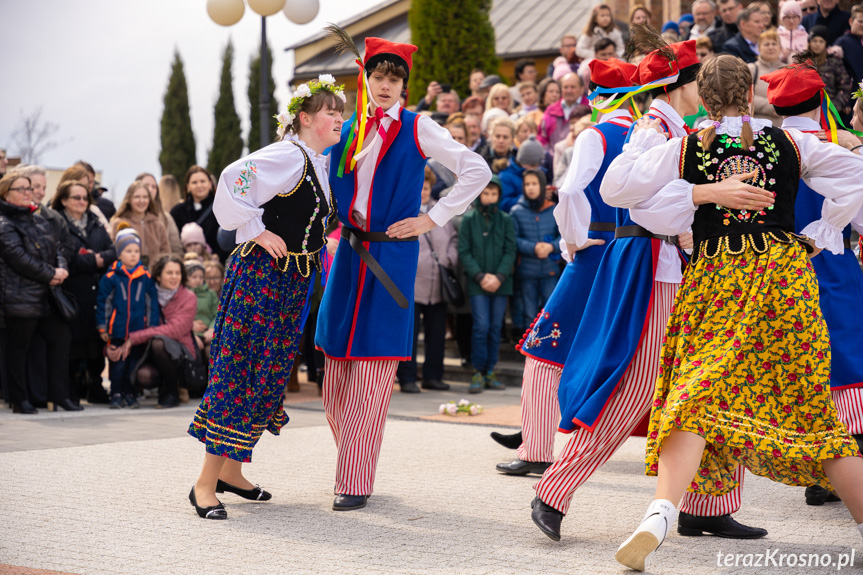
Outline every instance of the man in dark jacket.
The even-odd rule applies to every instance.
[[[863,79],[863,3],[853,7],[851,12],[850,27],[850,31],[841,36],[835,43],[835,45],[841,47],[843,51],[843,57],[844,63],[849,74],[852,77],[853,85],[852,91],[857,89],[857,87]]]
[[[722,52],[739,57],[747,63],[754,63],[758,58],[758,51],[757,44],[758,38],[764,30],[764,24],[762,15],[758,10],[750,9],[745,9],[738,15],[738,33],[726,42],[722,47]]]
[[[818,7],[816,11],[805,16],[802,20],[802,24],[807,31],[811,30],[814,26],[821,25],[826,27],[828,31],[827,42],[828,46],[833,45],[837,39],[850,29],[850,23],[851,13],[839,9],[838,4],[840,0],[817,0]]]
[[[712,31],[708,33],[708,37],[711,41],[716,52],[720,53],[725,42],[738,33],[737,21],[739,12],[743,9],[739,0],[718,0],[718,7],[719,15],[721,20]]]

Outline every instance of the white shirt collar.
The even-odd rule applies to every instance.
[[[398,120],[400,115],[400,110],[401,106],[399,101],[396,101],[393,106],[392,106],[387,110],[384,113],[385,116],[389,116],[393,120]],[[374,115],[370,113],[370,119]]]
[[[295,134],[291,133],[284,139],[286,140],[297,143],[307,154],[310,158],[312,160],[317,162],[326,161],[326,156],[319,154],[308,146],[300,139]]]
[[[619,108],[614,111],[602,114],[598,122],[599,123],[603,123],[615,119],[625,120],[631,123],[633,121],[631,113],[628,109],[623,109]]]
[[[685,124],[683,119],[674,109],[671,105],[662,100],[654,99],[650,106],[649,112],[655,112],[666,120],[675,127],[682,130]]]
[[[819,123],[812,118],[799,116],[792,116],[784,118],[782,125],[782,129],[793,128],[804,132],[815,131],[819,131],[822,129]]]
[[[725,116],[721,121],[720,125],[716,130],[716,134],[720,135],[725,134],[735,137],[739,136],[742,132],[742,128],[743,124],[742,117],[738,116]],[[751,117],[750,124],[753,132],[762,132],[765,127],[772,126],[772,122],[769,120]],[[714,122],[711,120],[703,120],[699,126],[699,129],[710,127]]]

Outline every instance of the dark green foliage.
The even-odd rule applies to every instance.
[[[219,93],[215,106],[214,113],[215,120],[213,144],[208,157],[208,170],[217,177],[225,167],[242,156],[244,144],[242,138],[240,122],[235,106],[232,83],[233,46],[229,40],[224,52]]]
[[[261,60],[260,54],[252,60],[250,65],[248,95],[250,107],[250,129],[247,139],[247,148],[250,153],[260,148],[260,120],[259,105]],[[275,141],[277,123],[274,117],[278,114],[278,104],[274,96],[275,83],[272,74],[272,53],[268,45],[267,49],[268,71],[268,90],[270,98],[267,131],[269,135],[268,142]]]
[[[410,103],[414,103],[425,95],[428,84],[432,81],[450,84],[462,98],[470,95],[468,87],[470,70],[481,69],[487,74],[497,73],[499,62],[495,54],[495,33],[488,16],[492,0],[463,0],[456,2],[449,0],[413,0],[409,15],[412,43],[420,48],[413,56],[413,68],[409,78]]]
[[[164,98],[164,107],[161,123],[161,148],[159,159],[163,176],[171,174],[180,182],[184,181],[185,174],[188,168],[197,163],[196,154],[196,145],[191,125],[190,112],[187,86],[182,61],[178,52],[176,52],[167,89]]]

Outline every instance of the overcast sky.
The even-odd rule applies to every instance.
[[[206,0],[0,0],[5,26],[1,41],[3,88],[0,92],[0,147],[6,148],[11,156],[18,156],[12,137],[22,115],[42,106],[43,119],[60,125],[55,139],[62,144],[39,158],[44,166],[63,169],[82,158],[104,173],[103,182],[115,198],[121,197],[136,174],[144,170],[160,175],[160,118],[174,50],[178,49],[184,63],[199,163],[205,164],[213,133],[213,106],[217,97],[222,53],[229,38],[233,40],[235,51],[233,70],[235,103],[243,125],[243,140],[248,129],[249,105],[247,96],[249,61],[260,47],[260,19],[247,5],[242,21],[226,29],[211,21],[206,11]],[[341,22],[377,4],[380,0],[322,0],[318,18],[301,27],[290,22],[281,12],[267,19],[268,39],[274,55],[273,72],[277,86],[276,97],[280,104],[286,104],[294,57],[283,49],[314,34],[329,22]]]

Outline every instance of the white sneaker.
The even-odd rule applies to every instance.
[[[670,531],[676,519],[677,511],[674,505],[669,500],[654,500],[650,505],[644,518],[639,526],[635,531],[619,548],[615,556],[617,561],[633,570],[644,571],[645,567],[645,559],[660,546]]]

